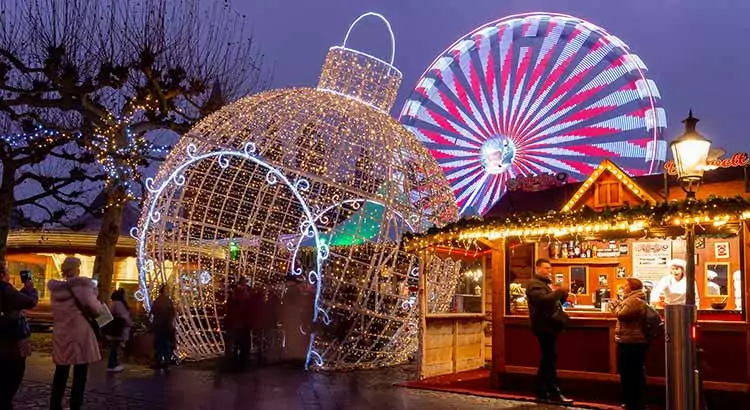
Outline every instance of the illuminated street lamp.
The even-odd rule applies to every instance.
[[[695,339],[696,334],[697,314],[695,287],[695,239],[694,222],[688,221],[685,234],[686,248],[686,263],[685,274],[686,296],[684,305],[667,305],[665,309],[666,325],[665,345],[667,386],[667,408],[671,410],[698,410],[700,405],[700,377],[697,365]],[[687,195],[688,201],[693,201],[706,169],[711,142],[696,131],[696,125],[699,120],[693,117],[691,110],[688,117],[684,120],[685,132],[670,144],[680,185]]]
[[[671,143],[671,148],[679,182],[681,186],[687,194],[688,198],[694,198],[696,190],[702,179],[707,166],[707,161],[711,145],[711,141],[704,137],[696,131],[696,126],[699,120],[693,117],[691,109],[688,118],[682,121],[685,125],[685,133]]]

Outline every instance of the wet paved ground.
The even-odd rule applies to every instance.
[[[173,369],[166,373],[154,371],[144,367],[130,366],[122,373],[114,375],[105,373],[103,362],[90,369],[85,405],[86,409],[192,409],[323,410],[422,410],[555,409],[559,407],[444,393],[430,392],[394,387],[392,383],[410,378],[410,369],[404,367],[384,370],[335,374],[306,373],[295,368],[279,366],[248,370],[242,373],[226,374],[214,371],[209,365],[188,365]],[[29,360],[25,380],[16,398],[16,410],[47,409],[53,369],[49,356],[36,355]]]

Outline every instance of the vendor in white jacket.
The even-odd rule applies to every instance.
[[[663,277],[655,286],[651,293],[651,303],[658,303],[663,296],[665,304],[685,304],[686,300],[686,280],[685,276],[686,262],[680,259],[674,259],[669,262],[670,274]],[[695,284],[695,305],[700,307],[699,300],[698,287]]]

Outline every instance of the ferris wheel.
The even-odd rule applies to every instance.
[[[486,24],[460,39],[439,55],[421,77],[401,112],[401,122],[422,141],[439,163],[452,187],[462,214],[485,213],[504,194],[509,180],[532,175],[566,173],[570,181],[583,180],[605,159],[611,159],[632,176],[656,172],[666,158],[666,143],[662,138],[667,119],[656,84],[646,76],[647,67],[622,40],[591,23],[571,16],[549,13],[531,13],[511,16]]]

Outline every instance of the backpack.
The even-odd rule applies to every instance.
[[[644,301],[646,307],[646,311],[645,318],[643,325],[643,331],[647,342],[651,342],[659,336],[664,334],[664,322],[659,314],[651,305]]]

